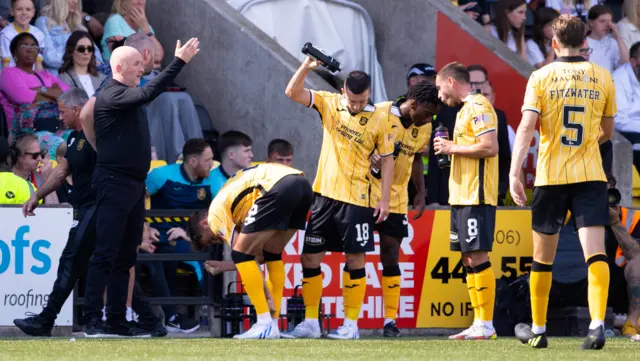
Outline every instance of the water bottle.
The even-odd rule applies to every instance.
[[[209,327],[209,306],[207,305],[202,305],[200,308],[199,312],[200,326],[200,330],[204,331],[208,331]]]
[[[438,165],[441,169],[450,167],[451,163],[448,155],[444,154],[439,154],[438,156],[437,154],[437,159]],[[440,125],[436,128],[435,133],[435,138],[442,138],[449,139],[449,135],[447,127],[446,127],[441,123],[438,124]]]
[[[340,71],[340,63],[321,49],[313,46],[311,42],[307,42],[302,49],[302,53],[309,56],[321,61],[326,69],[333,73]]]

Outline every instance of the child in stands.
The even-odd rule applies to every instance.
[[[16,65],[10,50],[10,44],[14,37],[23,32],[28,32],[35,36],[39,44],[44,44],[44,40],[45,36],[43,32],[34,26],[31,26],[30,23],[35,15],[35,4],[33,0],[11,0],[11,14],[15,20],[11,23],[0,32],[0,46],[2,53],[2,68],[16,66]],[[43,70],[43,58],[39,53],[35,65],[35,69],[39,70]]]

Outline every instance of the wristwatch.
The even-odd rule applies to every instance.
[[[42,86],[41,88],[41,92],[43,93],[47,93],[47,88],[46,86]]]
[[[84,21],[87,23],[89,23],[91,19],[91,16],[87,14],[84,18]]]

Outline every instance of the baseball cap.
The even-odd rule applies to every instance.
[[[4,164],[7,157],[10,153],[10,146],[7,138],[3,136],[0,136],[0,164]]]
[[[437,74],[436,70],[435,69],[432,65],[425,63],[418,63],[413,65],[412,65],[409,70],[406,77],[407,80],[414,76],[421,75],[429,77],[432,76],[436,76]]]

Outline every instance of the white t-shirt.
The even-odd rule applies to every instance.
[[[508,35],[506,44],[505,44],[508,48],[517,53],[517,45],[515,40],[511,31],[510,31]],[[490,29],[491,33],[496,39],[500,40],[499,35],[495,26],[494,25],[490,25]]]
[[[575,4],[575,0],[571,1],[563,0],[546,0],[546,7],[552,8],[556,10],[561,14],[568,14],[572,16],[578,16],[578,12]],[[591,6],[597,5],[604,2],[599,0],[591,0],[588,7],[584,4],[582,5],[583,9],[581,9],[581,14],[585,19]]]
[[[589,61],[598,65],[599,65],[612,72],[620,65],[620,50],[617,41],[610,35],[608,35],[599,41],[587,36],[587,41],[589,45],[593,50],[590,56]]]
[[[83,88],[89,97],[91,97],[95,94],[95,90],[92,82],[92,78],[90,74],[86,74],[84,75],[77,75],[78,78]]]
[[[544,54],[543,54],[538,45],[533,39],[529,39],[526,43],[527,51],[527,59],[530,64],[534,66],[539,63],[544,62],[545,58]],[[553,51],[551,46],[545,46],[547,54]]]
[[[15,24],[13,22],[0,31],[0,48],[2,52],[3,64],[4,67],[12,67],[16,65],[10,50],[10,46],[11,42],[20,32],[16,28]],[[44,45],[45,35],[41,30],[33,26],[29,26],[28,32],[32,34],[37,40],[40,47],[40,53],[37,57],[42,61],[42,49]]]

